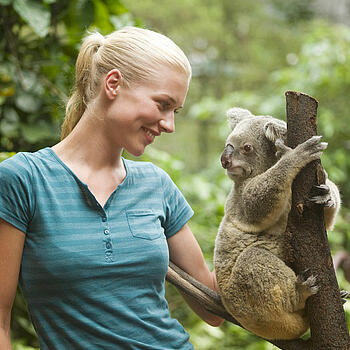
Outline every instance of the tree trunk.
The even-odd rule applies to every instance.
[[[319,292],[307,299],[306,310],[310,320],[311,336],[308,340],[297,339],[293,340],[282,340],[268,341],[284,350],[350,350],[350,340],[339,290],[332,261],[325,228],[323,214],[323,207],[309,202],[307,198],[313,185],[318,185],[325,182],[325,176],[320,161],[314,161],[304,168],[298,175],[293,184],[293,191],[292,208],[289,216],[286,234],[290,235],[293,250],[294,264],[293,268],[298,273],[309,269],[311,274],[317,276],[317,283],[319,287]],[[293,148],[317,134],[316,114],[317,110],[317,101],[311,97],[298,92],[286,91],[288,133],[287,134],[287,145]],[[167,276],[167,280],[182,291],[196,300],[213,313],[218,315],[228,321],[242,327],[224,308],[219,295],[197,281],[172,263],[170,263]]]
[[[313,185],[323,184],[326,180],[320,161],[314,161],[304,168],[298,175],[293,184],[293,194],[292,207],[289,217],[287,231],[290,235],[295,258],[294,269],[297,273],[310,269],[310,273],[317,277],[317,283],[319,287],[319,292],[307,300],[306,309],[310,320],[311,336],[312,341],[310,349],[315,350],[350,349],[350,339],[338,287],[327,238],[323,217],[323,208],[306,200]],[[316,115],[318,102],[310,96],[296,92],[286,91],[288,133],[287,134],[287,145],[293,148],[317,134],[317,122]]]

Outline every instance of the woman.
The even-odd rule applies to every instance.
[[[193,349],[188,336],[178,322],[170,317],[164,294],[164,282],[169,259],[210,288],[216,289],[215,274],[208,270],[199,246],[187,224],[193,212],[168,175],[150,163],[128,161],[121,156],[123,150],[139,157],[161,132],[174,133],[174,114],[184,104],[191,75],[190,64],[182,51],[166,36],[144,29],[127,27],[104,37],[98,33],[90,34],[84,40],[77,59],[75,89],[68,103],[60,143],[33,153],[19,153],[0,165],[0,349],[10,349],[10,312],[19,279],[42,350],[69,349]],[[209,324],[216,326],[221,325],[222,319],[209,313],[194,301],[186,298],[191,307]]]

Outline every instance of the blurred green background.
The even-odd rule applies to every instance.
[[[193,78],[185,107],[176,118],[176,134],[161,136],[141,159],[150,160],[167,171],[178,185],[196,212],[190,224],[204,252],[208,264],[212,269],[212,258],[216,231],[222,216],[226,196],[231,185],[220,165],[219,158],[228,131],[224,110],[234,106],[247,108],[256,114],[268,114],[285,119],[285,90],[297,90],[308,94],[319,100],[318,119],[319,132],[330,145],[321,159],[331,179],[339,185],[342,194],[343,206],[334,232],[328,234],[333,254],[344,249],[350,252],[350,186],[347,181],[350,176],[350,118],[349,114],[350,100],[350,1],[300,0],[215,0],[179,0],[173,1],[139,0],[0,0],[0,161],[18,151],[34,151],[59,142],[60,126],[64,116],[64,106],[74,82],[74,65],[81,38],[87,30],[97,29],[106,34],[125,25],[136,25],[162,32],[172,38],[187,53],[193,68]],[[209,327],[190,311],[174,288],[168,284],[167,295],[172,313],[186,328],[196,349],[242,349],[255,350],[274,349],[272,345],[229,323],[217,328]],[[24,301],[18,291],[13,311],[12,324],[13,346],[15,350],[25,350],[39,347],[36,336],[28,317]],[[350,288],[340,270],[337,278],[342,289]],[[350,309],[349,301],[344,308]]]

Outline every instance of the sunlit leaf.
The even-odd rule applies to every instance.
[[[118,15],[119,16],[112,15],[110,16],[110,20],[113,25],[115,30],[117,30],[125,26],[130,26],[135,25],[135,22],[131,14],[129,13],[124,13],[126,14]]]
[[[45,37],[49,30],[51,15],[49,10],[40,3],[32,0],[14,0],[13,6],[16,11],[22,18],[26,22],[27,22],[34,31],[39,37]]]
[[[28,93],[20,92],[16,95],[15,102],[17,107],[21,110],[29,113],[38,111],[41,105],[40,101],[37,97],[30,94]]]
[[[50,124],[42,121],[41,122],[30,124],[21,124],[21,128],[23,136],[25,140],[31,143],[35,143],[41,140],[50,139],[51,139],[56,136],[57,132],[56,128]]]
[[[15,87],[13,86],[8,86],[6,87],[0,86],[0,96],[7,97],[14,95],[15,91]]]
[[[95,17],[95,25],[105,34],[109,33],[109,32],[113,31],[113,27],[111,24],[110,19],[110,15],[109,10],[106,4],[101,0],[93,0]]]

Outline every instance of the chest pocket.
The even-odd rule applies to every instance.
[[[158,218],[155,213],[150,210],[130,210],[126,212],[129,227],[133,237],[151,240],[158,239],[163,231]]]

